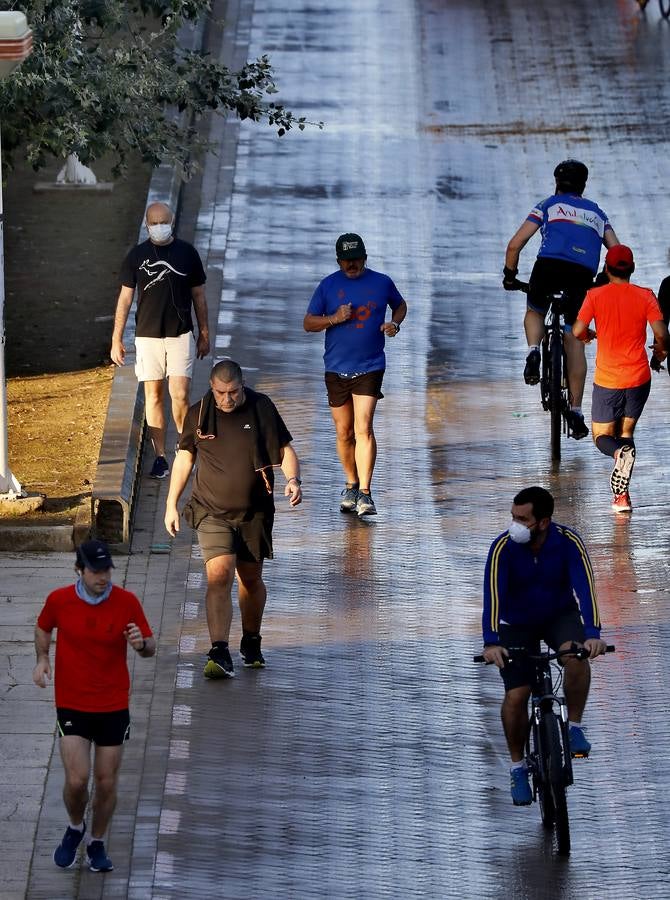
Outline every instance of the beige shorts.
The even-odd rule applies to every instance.
[[[196,346],[193,332],[188,332],[177,337],[167,338],[135,337],[136,357],[135,372],[139,382],[158,380],[162,380],[173,375],[191,378],[195,358]]]

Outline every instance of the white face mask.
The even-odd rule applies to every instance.
[[[162,243],[168,240],[172,233],[172,224],[168,223],[161,223],[153,225],[148,225],[147,228],[150,239],[157,242]]]
[[[513,520],[508,528],[508,532],[512,541],[521,544],[529,543],[531,539],[531,529],[517,521]]]

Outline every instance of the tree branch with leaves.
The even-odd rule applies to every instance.
[[[0,2],[0,9],[21,8],[33,31],[33,53],[10,78],[0,83],[0,118],[4,158],[9,167],[17,149],[36,171],[54,158],[63,159],[74,153],[87,166],[106,155],[114,158],[113,176],[123,175],[130,155],[136,153],[153,167],[167,161],[178,165],[186,179],[196,168],[193,156],[210,146],[200,133],[199,122],[207,112],[229,113],[270,126],[281,136],[291,129],[323,124],[308,122],[272,99],[278,91],[270,59],[264,55],[234,72],[204,53],[181,49],[177,38],[182,25],[210,12],[210,0],[136,0],[128,3],[117,0],[34,0],[22,3]]]

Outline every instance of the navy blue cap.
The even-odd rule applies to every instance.
[[[79,568],[87,568],[93,571],[101,571],[115,567],[107,544],[102,541],[96,540],[90,540],[81,544],[76,550],[77,564]]]

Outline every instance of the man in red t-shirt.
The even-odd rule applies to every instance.
[[[155,654],[156,644],[138,598],[133,594],[110,583],[113,565],[107,544],[93,539],[77,548],[75,568],[79,576],[76,583],[50,593],[38,618],[35,630],[36,665],[33,672],[33,682],[43,689],[52,676],[49,654],[53,628],[58,630],[55,661],[55,694],[61,755],[65,772],[63,796],[70,823],[54,855],[54,862],[61,868],[71,868],[86,830],[84,815],[89,798],[88,785],[91,768],[91,744],[95,745],[93,760],[94,789],[91,830],[86,852],[90,869],[97,872],[112,871],[113,865],[106,853],[103,839],[116,804],[116,789],[124,742],[129,736],[129,695],[130,681],[127,663],[128,644],[144,659]]]
[[[667,327],[653,291],[629,283],[635,267],[632,251],[626,245],[615,245],[608,250],[605,263],[609,284],[589,291],[579,311],[573,329],[574,336],[587,343],[597,336],[588,326],[595,319],[598,343],[592,401],[592,428],[593,440],[600,452],[614,458],[615,464],[610,477],[610,484],[613,495],[612,508],[617,512],[629,512],[632,508],[628,490],[636,453],[633,432],[650,392],[651,376],[646,350],[647,324],[651,326],[654,335],[653,354],[660,363],[666,356],[670,346]]]

